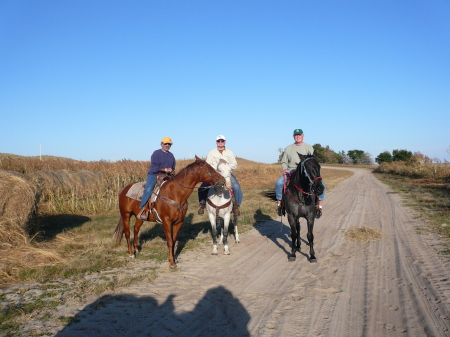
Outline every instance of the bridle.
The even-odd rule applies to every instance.
[[[302,193],[310,196],[315,195],[313,187],[313,183],[320,179],[323,179],[320,176],[313,179],[312,180],[306,169],[305,164],[308,160],[312,159],[314,157],[309,157],[302,161],[300,167],[300,173],[304,173],[304,174],[307,178],[309,181],[309,192],[304,191],[303,189],[299,187],[294,183],[293,184],[294,187]]]

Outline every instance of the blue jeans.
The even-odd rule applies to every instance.
[[[282,198],[282,193],[284,182],[285,176],[283,175],[281,176],[280,176],[276,182],[275,190],[276,194],[276,198],[277,200],[281,200]],[[323,187],[324,185],[324,190],[322,194],[318,196],[319,201],[320,200],[324,200],[325,196],[326,188],[325,182],[322,180],[321,180]]]
[[[148,174],[146,184],[141,201],[140,208],[143,208],[149,199],[153,192],[154,187],[156,183],[157,177],[157,175],[152,174]]]
[[[238,205],[239,206],[242,204],[243,194],[240,186],[234,174],[231,174],[230,181],[231,181],[232,189]],[[208,193],[209,188],[204,188],[212,185],[208,184],[202,183],[199,188],[198,193],[198,199],[200,203],[202,203],[206,202],[206,200]]]

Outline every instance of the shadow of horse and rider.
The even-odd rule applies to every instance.
[[[67,325],[54,336],[60,337],[69,336],[106,336],[110,337],[121,336],[187,336],[250,336],[247,326],[251,317],[245,308],[237,298],[233,296],[232,292],[222,286],[218,286],[207,291],[191,311],[183,311],[175,308],[176,295],[170,294],[161,305],[153,296],[137,296],[129,294],[107,295],[88,305],[73,317]]]

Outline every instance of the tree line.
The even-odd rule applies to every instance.
[[[345,164],[368,165],[374,165],[374,161],[370,154],[362,150],[355,149],[353,150],[336,152],[331,149],[328,145],[324,147],[318,143],[313,145],[316,157],[320,163],[335,164]],[[414,160],[426,163],[439,162],[441,161],[436,158],[432,159],[418,152],[413,153],[413,152],[403,149],[394,149],[391,154],[388,150],[381,153],[375,158],[375,162],[379,164],[386,162],[409,161],[414,159]],[[280,152],[278,160],[280,163],[285,150],[281,148],[277,150]],[[446,151],[450,154],[450,148]]]

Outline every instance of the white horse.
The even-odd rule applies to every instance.
[[[232,211],[234,198],[232,198],[231,189],[231,167],[224,161],[221,159],[216,170],[225,178],[226,184],[225,189],[223,193],[214,191],[214,189],[209,190],[206,202],[206,209],[208,212],[210,222],[212,228],[211,233],[213,241],[213,248],[212,255],[218,255],[217,244],[217,226],[223,222],[223,231],[221,231],[221,235],[219,243],[224,245],[224,254],[229,255],[230,253],[227,241],[229,224]],[[235,236],[235,243],[240,243],[239,239],[237,223],[237,215],[235,215],[233,220]]]

